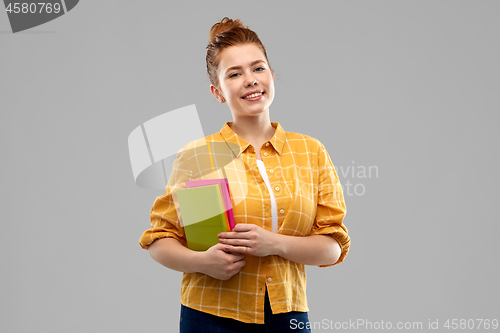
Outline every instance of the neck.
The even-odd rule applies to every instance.
[[[256,116],[244,117],[233,118],[233,121],[230,127],[235,133],[246,141],[250,143],[257,142],[263,142],[271,139],[275,132],[275,128],[271,124],[269,116],[269,113],[260,116]]]

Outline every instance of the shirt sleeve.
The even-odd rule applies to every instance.
[[[346,214],[346,208],[342,188],[334,166],[324,145],[320,143],[318,154],[318,194],[317,211],[311,235],[331,235],[339,244],[341,249],[341,253],[340,257],[336,263],[328,265],[319,265],[319,267],[327,267],[339,264],[344,260],[349,250],[350,244],[350,239],[347,229],[343,223],[343,220]]]
[[[178,216],[178,205],[176,202],[175,192],[180,189],[185,187],[185,182],[191,180],[192,170],[188,164],[188,160],[185,156],[186,154],[180,149],[173,163],[172,172],[166,187],[165,194],[157,197],[151,209],[150,214],[151,228],[145,231],[140,238],[139,243],[142,248],[147,250],[156,239],[170,237],[177,239],[182,245],[187,246],[184,230]]]

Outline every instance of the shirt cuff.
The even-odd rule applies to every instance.
[[[187,246],[186,240],[175,233],[170,231],[156,232],[151,232],[151,230],[147,230],[141,237],[139,241],[139,245],[140,245],[142,249],[148,250],[149,246],[156,240],[162,238],[166,238],[168,237],[177,239],[182,245]]]
[[[333,264],[321,265],[317,265],[320,267],[328,267],[333,266],[339,264],[343,262],[349,251],[350,243],[350,238],[346,231],[339,227],[326,227],[312,232],[311,235],[317,234],[324,235],[328,235],[334,238],[338,243],[341,249],[341,253],[339,259]]]

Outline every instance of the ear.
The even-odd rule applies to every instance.
[[[224,103],[225,101],[224,97],[222,95],[218,89],[213,85],[211,83],[210,88],[211,92],[214,97],[218,100],[220,101],[218,102]]]

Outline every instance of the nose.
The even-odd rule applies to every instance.
[[[255,79],[256,78],[250,77],[247,79],[246,86],[248,87],[254,85],[255,85],[259,82]]]

